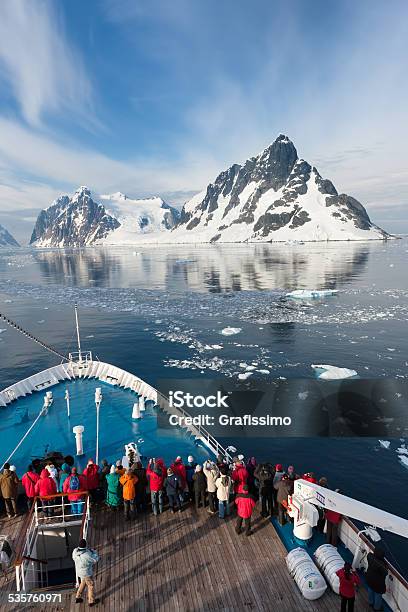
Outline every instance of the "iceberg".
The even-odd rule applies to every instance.
[[[337,380],[359,376],[355,370],[324,364],[312,364],[311,366],[315,371],[317,378],[324,380]]]
[[[241,328],[227,327],[221,330],[221,334],[226,335],[224,336],[234,335],[239,333],[243,330]]]
[[[326,289],[324,290],[295,290],[287,293],[285,297],[290,298],[301,299],[322,298],[334,295],[338,293],[338,290],[330,289]]]

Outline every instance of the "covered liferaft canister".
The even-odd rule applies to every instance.
[[[325,580],[311,557],[303,548],[299,547],[289,552],[286,558],[287,566],[289,570],[304,598],[308,600],[314,600],[320,598],[324,593],[327,587]]]
[[[330,586],[335,593],[339,594],[339,578],[336,573],[340,569],[344,567],[344,561],[337,549],[337,548],[330,544],[323,544],[315,552],[315,557],[317,565],[324,574]]]

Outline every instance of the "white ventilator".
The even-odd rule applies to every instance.
[[[287,566],[289,570],[304,598],[308,600],[315,600],[321,597],[324,593],[327,587],[325,580],[310,556],[303,548],[300,547],[293,550],[287,555],[286,560]]]
[[[140,407],[139,400],[133,404],[132,417],[132,419],[136,420],[141,418]]]
[[[49,407],[51,406],[53,401],[52,396],[52,394],[50,398],[48,391],[44,397],[44,401],[43,405],[42,414],[46,415],[48,412]]]
[[[67,410],[67,417],[70,417],[70,398],[69,391],[67,388],[65,391],[65,395],[64,397],[66,402]]]
[[[319,568],[323,573],[330,586],[335,593],[339,594],[340,582],[336,572],[344,567],[344,560],[341,556],[336,547],[335,547],[330,544],[324,544],[317,548],[315,552],[315,559]]]
[[[80,456],[84,454],[83,451],[83,438],[84,426],[80,425],[73,427],[73,433],[75,434],[76,446],[76,452],[77,456]]]

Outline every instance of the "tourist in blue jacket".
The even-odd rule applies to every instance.
[[[165,480],[164,485],[169,502],[169,507],[175,514],[177,506],[179,512],[181,512],[181,503],[180,498],[181,486],[181,482],[179,477],[173,473],[173,471],[170,467],[167,471],[167,477]]]

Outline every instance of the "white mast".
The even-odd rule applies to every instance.
[[[75,304],[75,311],[76,331],[77,335],[78,351],[78,358],[79,362],[82,362],[82,360],[81,346],[80,339],[79,322],[77,304]]]

